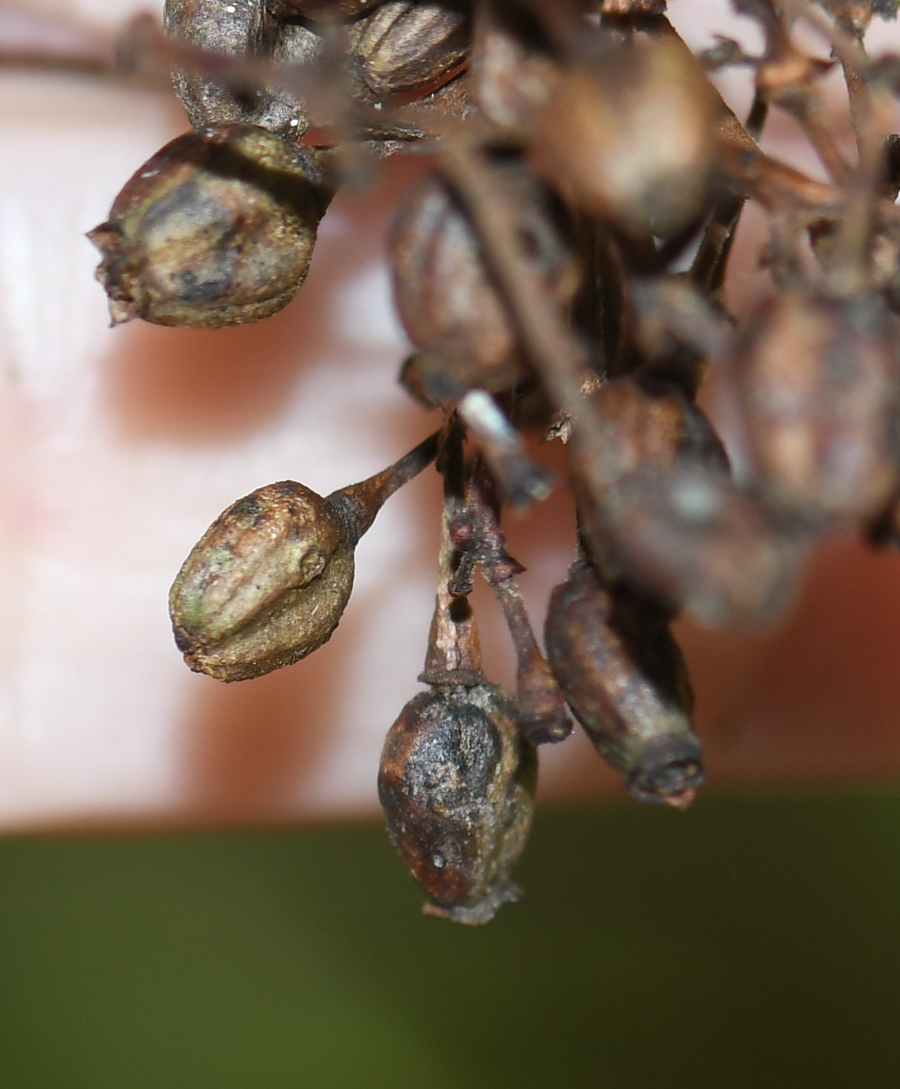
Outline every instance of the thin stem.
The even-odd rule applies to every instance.
[[[562,315],[546,292],[520,239],[515,213],[516,203],[502,179],[490,167],[483,152],[462,139],[442,144],[440,158],[445,174],[463,202],[482,241],[486,260],[498,282],[522,337],[523,346],[555,407],[572,419],[572,425],[588,454],[587,462],[591,468],[591,480],[586,482],[596,500],[600,501],[605,481],[616,470],[616,451],[589,401],[583,400],[582,391],[591,374],[584,347],[569,330]]]
[[[572,730],[564,697],[537,642],[515,576],[525,570],[508,553],[499,520],[499,511],[490,476],[480,463],[475,462],[468,492],[467,510],[472,524],[471,549],[488,582],[492,587],[503,611],[517,657],[517,698],[519,727],[524,737],[533,744],[552,743],[564,740]]]
[[[363,481],[338,490],[327,497],[327,501],[338,510],[344,522],[351,540],[354,546],[371,526],[386,500],[434,461],[438,453],[443,434],[442,430],[433,434],[388,468]]]
[[[746,197],[731,195],[722,200],[714,211],[699,247],[690,271],[691,278],[702,290],[715,297],[721,293],[728,261]],[[757,139],[761,132],[768,114],[769,105],[767,95],[757,88],[751,109],[744,127],[749,135]]]
[[[458,425],[451,425],[443,452],[444,496],[438,582],[435,608],[432,620],[424,669],[419,678],[421,682],[435,686],[473,686],[484,682],[477,626],[466,597],[454,594],[452,584],[462,555],[454,536],[453,527],[464,506],[462,431]]]
[[[845,66],[863,79],[867,74],[869,67],[869,59],[854,36],[849,34],[836,24],[819,8],[807,0],[780,0],[782,7],[796,16],[801,18],[820,33],[831,45],[835,54]]]
[[[521,438],[489,393],[481,388],[468,391],[458,405],[459,414],[477,443],[492,472],[499,483],[505,499],[520,510],[526,510],[533,502],[545,499],[553,488],[554,478],[551,473],[530,461]]]

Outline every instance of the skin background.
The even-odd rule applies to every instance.
[[[419,916],[421,898],[376,822],[375,771],[385,730],[415,689],[433,600],[438,484],[429,473],[393,499],[359,549],[355,597],[334,639],[311,659],[261,680],[227,687],[187,672],[170,639],[166,590],[192,544],[224,506],[263,483],[293,476],[323,493],[382,468],[435,426],[393,383],[406,343],[390,312],[389,282],[380,258],[393,202],[424,166],[393,161],[368,191],[341,194],[325,220],[308,284],[284,313],[258,326],[209,334],[132,325],[110,331],[85,232],[101,220],[130,173],[187,124],[170,94],[44,73],[0,72],[0,816],[0,1083],[7,1089],[184,1089],[598,1087],[605,1089],[896,1086],[900,899],[900,729],[900,558],[839,539],[820,549],[795,610],[779,631],[746,637],[678,626],[694,679],[710,781],[688,814],[634,806],[579,736],[546,754],[535,832],[517,875],[528,895],[478,931]],[[508,532],[534,616],[571,559],[570,509],[561,493]],[[760,225],[750,208],[732,264],[729,300],[743,315],[766,295],[754,266]],[[718,0],[672,0],[671,15],[694,42],[728,26],[729,8]],[[147,5],[105,0],[29,0],[31,13],[66,13],[108,24]],[[488,594],[479,591],[477,606],[491,675],[511,677],[504,633]],[[772,119],[765,145],[816,172],[788,122]],[[745,110],[749,88],[734,78],[725,90]],[[727,416],[714,389],[708,401],[727,433]],[[543,447],[538,456],[560,466],[560,451]],[[293,830],[245,830],[262,824],[302,826]]]

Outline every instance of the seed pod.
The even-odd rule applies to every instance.
[[[582,560],[571,567],[566,581],[552,592],[546,623],[546,647],[552,668],[572,710],[600,754],[625,775],[626,791],[637,800],[687,807],[704,777],[699,743],[691,727],[689,716],[693,701],[683,657],[669,630],[667,614],[626,587],[606,587],[591,564]]]
[[[615,573],[674,612],[683,610],[704,626],[717,627],[738,624],[768,624],[778,620],[793,597],[809,541],[776,524],[761,505],[742,492],[729,477],[689,463],[671,469],[641,469],[621,479],[607,491],[601,508],[585,507],[589,546],[602,565],[609,561]]]
[[[479,6],[472,48],[472,96],[478,107],[492,125],[514,132],[528,132],[538,114],[548,103],[558,72],[558,66],[543,28],[534,14],[517,6],[485,4]]]
[[[393,94],[408,93],[433,85],[462,63],[466,56],[469,44],[470,20],[467,12],[454,4],[432,0],[388,0],[353,26],[351,51],[364,84],[378,100]]]
[[[112,324],[138,318],[157,324],[196,327],[220,327],[249,323],[268,316],[285,306],[304,282],[312,255],[318,223],[330,196],[316,152],[291,152],[275,134],[247,125],[227,125],[180,137],[168,144],[133,175],[114,202],[108,220],[87,234],[103,256],[96,275],[107,291]]]
[[[403,326],[420,353],[416,361],[416,381],[424,394],[434,403],[454,402],[475,386],[499,393],[516,388],[530,373],[506,304],[496,290],[484,259],[481,243],[461,203],[440,175],[431,175],[407,197],[392,234],[391,249],[395,298]],[[508,164],[509,178],[519,196],[521,230],[530,240],[534,264],[552,298],[565,307],[578,287],[576,265],[547,209],[545,195],[527,173],[515,164]]]
[[[263,487],[233,504],[213,523],[192,550],[171,587],[169,605],[176,643],[190,668],[227,682],[257,677],[305,657],[328,640],[336,628],[351,593],[354,573],[354,549],[389,496],[434,460],[438,436],[431,436],[388,469],[358,484],[348,486],[324,498],[297,482],[285,481]]]
[[[572,64],[560,79],[541,118],[535,148],[539,172],[582,207],[608,218],[632,234],[672,234],[699,214],[707,200],[715,168],[714,109],[710,86],[698,63],[684,46],[668,40],[653,43],[634,35],[622,44],[605,38],[596,55]]]
[[[349,599],[354,575],[353,546],[334,506],[301,484],[286,480],[257,490],[229,507],[210,527],[188,556],[170,591],[170,610],[176,642],[190,668],[226,682],[259,676],[304,657],[329,640]]]
[[[637,373],[597,385],[588,396],[595,415],[609,438],[610,458],[601,473],[576,431],[570,445],[574,489],[583,524],[583,533],[594,559],[607,578],[617,578],[621,573],[611,543],[598,521],[600,514],[596,504],[597,489],[604,493],[616,483],[639,469],[669,469],[676,465],[695,464],[727,476],[729,472],[727,454],[705,415],[677,386],[650,373]]]
[[[425,912],[469,924],[489,922],[502,903],[517,899],[521,892],[508,878],[525,845],[531,822],[536,775],[535,751],[517,735],[515,703],[501,687],[484,683],[469,687],[457,686],[420,693],[409,702],[389,732],[383,750],[378,782],[379,799],[386,813],[389,833],[407,868],[432,898]]]
[[[900,463],[900,370],[883,303],[876,297],[837,299],[798,293],[780,296],[750,327],[750,332],[736,351],[733,366],[753,479],[768,504],[783,514],[816,525],[830,521],[873,517],[881,510],[897,486]]]
[[[646,371],[598,385],[589,398],[597,419],[601,420],[605,431],[612,436],[610,444],[616,450],[616,464],[610,468],[610,483],[637,469],[651,467],[667,468],[679,463],[695,463],[727,475],[729,471],[728,458],[723,446],[704,413],[674,384]],[[588,469],[585,452],[576,434],[572,443],[572,465],[577,475],[584,475]]]
[[[285,25],[272,18],[261,0],[245,0],[227,5],[220,0],[165,0],[164,25],[169,36],[185,44],[240,58],[253,57],[268,58],[277,63],[299,63],[310,60],[319,50],[323,40],[310,29],[301,25]],[[173,84],[194,128],[238,122],[257,125],[288,139],[296,139],[309,128],[306,108],[300,100],[280,88],[242,95],[205,77],[177,69],[173,71]]]

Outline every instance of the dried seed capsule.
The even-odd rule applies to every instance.
[[[602,422],[605,431],[614,437],[610,444],[616,450],[616,461],[610,483],[639,468],[653,467],[670,467],[678,463],[695,463],[728,475],[729,469],[728,458],[723,446],[706,416],[676,385],[651,373],[640,372],[599,385],[589,396],[596,416]],[[572,445],[573,468],[579,476],[587,471],[586,453],[575,435]]]
[[[602,756],[625,775],[626,791],[638,801],[664,803],[680,808],[688,806],[704,777],[699,743],[688,718],[693,700],[682,655],[668,627],[668,615],[624,586],[606,587],[592,565],[582,560],[571,567],[566,581],[555,589],[551,597],[546,624],[546,647],[552,668],[573,712]]]
[[[248,323],[271,315],[288,303],[305,279],[313,251],[318,223],[330,196],[317,153],[290,150],[276,135],[248,125],[227,125],[180,137],[168,144],[133,175],[114,202],[108,220],[87,234],[103,256],[96,275],[107,291],[113,324],[139,318],[156,324],[195,327],[219,327]]]
[[[220,0],[165,0],[164,24],[169,36],[191,46],[239,57],[263,57],[278,63],[299,63],[310,60],[319,50],[323,40],[306,26],[281,24],[270,16],[261,0],[243,0],[227,5]],[[259,125],[288,139],[297,138],[309,128],[305,105],[286,91],[279,89],[239,94],[208,78],[177,69],[173,73],[173,84],[194,128],[238,122]]]
[[[334,632],[350,596],[354,573],[354,549],[388,497],[433,461],[437,451],[437,436],[432,436],[383,472],[323,498],[300,483],[285,481],[266,486],[235,502],[214,522],[192,550],[171,587],[169,605],[176,642],[190,668],[227,682],[259,676],[305,657],[327,641]]]
[[[740,624],[769,624],[780,618],[793,596],[809,543],[802,537],[786,532],[772,521],[762,506],[740,490],[729,477],[689,463],[669,469],[637,470],[608,489],[601,509],[586,507],[584,513],[589,530],[588,543],[602,565],[610,558],[615,572],[674,612],[684,610],[699,623],[712,627]]]
[[[354,575],[354,548],[336,509],[325,499],[298,483],[286,481],[263,487],[233,504],[213,523],[188,556],[170,592],[170,612],[177,644],[190,668],[228,682],[258,676],[307,656],[331,637],[349,599]]]
[[[883,303],[876,296],[835,299],[798,293],[780,296],[750,327],[750,332],[736,351],[733,366],[753,479],[768,504],[786,516],[817,525],[831,520],[871,518],[886,504],[897,485],[900,466],[900,370]]]
[[[493,125],[515,132],[528,132],[535,118],[548,103],[558,72],[558,65],[553,56],[543,28],[533,13],[516,6],[484,4],[479,6],[472,48],[472,96],[480,110]]]
[[[490,921],[502,903],[517,899],[521,893],[508,878],[525,845],[532,817],[536,772],[536,753],[516,732],[516,704],[501,687],[484,683],[469,687],[457,686],[420,693],[409,702],[389,732],[384,747],[378,781],[379,798],[386,813],[389,833],[407,868],[432,898],[425,911],[463,923],[478,924]]]
[[[626,377],[597,385],[589,395],[595,416],[609,436],[610,458],[599,481],[597,467],[576,432],[570,446],[575,496],[582,514],[585,538],[596,561],[607,578],[616,578],[620,572],[611,542],[597,524],[598,514],[595,501],[598,486],[604,492],[637,469],[669,469],[678,464],[696,464],[727,476],[729,469],[727,454],[705,415],[677,386],[650,373],[638,372]]]
[[[514,388],[530,373],[508,310],[487,269],[480,241],[460,201],[439,175],[431,175],[408,195],[392,233],[391,248],[395,298],[405,331],[421,353],[416,360],[416,382],[423,393],[434,403],[454,402],[475,386],[499,393]],[[539,186],[518,165],[508,164],[509,179],[520,198],[521,232],[528,237],[535,266],[550,296],[566,307],[577,288],[577,268],[553,221]]]
[[[710,86],[698,63],[684,46],[673,41],[650,42],[635,36],[620,44],[605,38],[597,54],[571,65],[561,77],[538,125],[538,138],[534,144],[539,171],[578,204],[612,220],[628,232],[664,235],[674,233],[701,212],[707,199],[715,168],[714,107]]]
[[[438,0],[388,0],[353,26],[351,51],[363,82],[376,98],[381,99],[393,94],[413,92],[433,85],[461,64],[468,52],[470,24],[469,15],[464,8]]]

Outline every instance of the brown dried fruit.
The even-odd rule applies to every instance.
[[[165,0],[164,25],[169,36],[194,47],[242,58],[266,58],[276,63],[291,64],[311,60],[319,50],[323,40],[305,25],[280,23],[272,17],[261,0],[243,0],[225,5],[221,0]],[[307,110],[302,100],[282,89],[274,88],[241,94],[205,76],[177,69],[173,73],[173,84],[194,128],[238,122],[258,125],[292,141],[300,136],[309,128]]]
[[[386,813],[389,833],[407,868],[432,898],[425,911],[471,925],[490,921],[502,903],[518,899],[520,893],[509,877],[525,846],[531,822],[537,765],[534,749],[519,738],[516,726],[516,705],[501,687],[484,683],[469,687],[457,686],[420,693],[409,702],[389,732],[384,747],[378,781],[379,798]]]
[[[259,321],[285,306],[303,283],[312,257],[318,223],[330,196],[318,154],[307,151],[292,152],[277,136],[261,128],[235,123],[174,139],[137,171],[116,198],[107,221],[87,234],[103,256],[96,275],[107,291],[112,324],[139,318],[156,324],[195,327],[221,327]]]
[[[170,591],[170,610],[176,642],[190,668],[228,682],[252,678],[301,659],[326,642],[337,626],[351,592],[354,573],[354,546],[334,505],[301,484],[286,480],[257,490],[229,507],[212,525],[189,554]]]
[[[305,657],[331,638],[349,598],[354,576],[354,549],[387,498],[433,461],[438,449],[438,435],[433,435],[381,473],[323,498],[300,483],[285,481],[261,488],[233,504],[211,526],[190,553],[171,588],[169,603],[175,639],[190,668],[228,682],[259,676]]]
[[[641,372],[601,384],[588,397],[606,432],[613,437],[617,460],[611,470],[610,482],[640,468],[673,466],[678,463],[695,463],[728,475],[729,469],[728,458],[723,446],[704,413],[674,384],[649,372]],[[571,445],[573,471],[581,477],[587,473],[586,452],[576,434]]]
[[[448,184],[436,173],[423,181],[408,196],[392,232],[391,249],[395,297],[401,321],[420,354],[415,361],[415,382],[433,403],[454,402],[475,386],[498,392],[514,388],[530,374],[512,318],[486,267],[481,243],[465,211]],[[548,292],[564,308],[577,288],[577,271],[573,258],[547,210],[545,195],[531,177],[514,162],[505,165],[505,173],[521,199],[520,230],[529,243],[531,259]]]
[[[700,213],[709,196],[716,164],[714,130],[715,106],[708,81],[692,54],[681,44],[668,40],[653,42],[635,36],[620,43],[608,37],[585,60],[571,64],[561,77],[540,120],[534,150],[538,170],[575,203],[609,219],[631,234],[672,234]]]
[[[601,523],[603,516],[595,501],[598,491],[605,493],[615,484],[640,469],[669,469],[679,465],[698,465],[727,477],[729,473],[728,459],[722,444],[703,412],[675,385],[650,373],[640,372],[598,385],[589,395],[589,402],[599,423],[610,440],[611,458],[600,474],[588,448],[575,433],[570,446],[574,490],[582,518],[585,538],[594,559],[607,578],[617,578],[621,573],[615,535],[610,536]],[[586,487],[589,480],[593,482],[593,488]]]
[[[601,511],[585,510],[591,550],[612,563],[617,573],[676,613],[682,609],[700,623],[710,627],[774,623],[792,600],[809,541],[786,532],[753,499],[743,493],[728,476],[689,463],[669,469],[640,469],[619,481],[607,492]]]
[[[570,706],[600,754],[625,775],[626,791],[637,800],[669,804],[680,809],[689,804],[704,775],[699,742],[688,719],[693,702],[683,657],[668,627],[669,615],[625,587],[606,587],[591,564],[582,560],[571,567],[566,581],[555,589],[550,600],[545,630],[548,659]]]
[[[383,0],[269,0],[268,7],[276,15],[282,16],[292,13],[299,13],[313,20],[336,21],[353,19],[378,6]]]
[[[353,26],[351,52],[363,82],[376,99],[423,89],[437,83],[465,60],[469,47],[470,17],[464,6],[428,0],[388,0]]]
[[[881,300],[870,296],[841,299],[796,292],[781,296],[748,326],[751,332],[735,353],[733,369],[740,398],[737,408],[743,422],[753,480],[766,502],[785,516],[815,525],[826,521],[869,518],[877,514],[895,490],[900,474],[900,367],[892,340],[897,338]]]
[[[480,110],[491,123],[502,129],[525,133],[529,131],[535,119],[548,102],[558,74],[558,65],[550,50],[548,41],[534,13],[506,5],[483,4],[478,8],[476,30],[472,50],[472,96]]]

